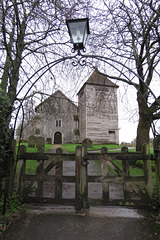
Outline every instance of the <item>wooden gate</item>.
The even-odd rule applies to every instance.
[[[88,187],[88,191],[90,191],[89,186],[91,184],[96,184],[100,183],[99,187],[101,187],[101,191],[102,193],[101,198],[93,198],[92,196],[88,198],[88,204],[109,205],[144,205],[151,201],[153,193],[152,174],[151,163],[149,151],[149,146],[145,144],[142,152],[128,152],[128,147],[123,147],[119,153],[113,152],[108,152],[107,148],[102,148],[100,153],[86,153],[85,159],[90,162],[95,161],[99,161],[101,168],[101,175],[93,176],[88,176],[88,181],[87,185]],[[132,164],[133,166],[133,161],[137,161],[138,160],[143,160],[143,174],[138,176],[130,173],[130,168]],[[89,192],[87,194],[89,197]]]
[[[77,210],[88,208],[91,204],[106,205],[123,205],[144,204],[152,199],[153,190],[152,181],[151,161],[147,145],[145,145],[142,153],[140,152],[130,153],[126,147],[122,148],[120,153],[108,152],[106,148],[102,148],[100,153],[87,152],[87,151],[85,146],[78,146],[75,153],[63,153],[61,149],[57,149],[56,153],[26,153],[26,146],[21,146],[19,158],[19,162],[17,186],[17,191],[24,201],[29,202],[45,203],[68,204],[74,205]],[[143,160],[144,168],[144,174],[140,176],[131,175],[130,170],[130,162],[134,160]],[[25,172],[27,160],[34,160],[37,164],[34,175]],[[93,162],[99,165],[100,170],[99,174],[94,175],[94,172],[90,173],[89,169]],[[121,192],[117,197],[112,197],[112,191],[114,186],[117,186],[116,195],[118,191]],[[73,174],[65,173],[64,166],[69,164]],[[101,194],[94,197],[96,191]],[[117,162],[121,162],[121,164],[117,166]],[[66,191],[70,191],[68,195]],[[94,194],[90,193],[93,191]]]
[[[62,204],[68,204],[75,205],[75,193],[71,198],[69,197],[65,198],[65,196],[63,196],[63,192],[64,184],[72,184],[72,189],[75,189],[75,173],[70,176],[68,174],[66,175],[63,174],[63,164],[69,161],[75,164],[75,153],[71,154],[64,154],[60,148],[56,149],[56,153],[26,153],[26,146],[21,146],[20,150],[19,161],[17,185],[17,192],[25,202],[45,203]],[[35,161],[36,165],[35,172],[33,173],[26,173],[26,165],[30,160],[34,161]],[[74,165],[73,169],[74,171]]]

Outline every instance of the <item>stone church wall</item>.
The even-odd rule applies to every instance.
[[[37,114],[31,117],[33,118],[29,120],[25,123],[24,124],[22,137],[24,140],[28,140],[29,136],[33,135],[37,136],[41,136],[40,135],[42,131],[42,120],[40,115]]]
[[[59,91],[56,92],[56,93],[51,96],[36,108],[36,116],[40,116],[41,120],[38,122],[33,120],[30,124],[29,124],[32,130],[27,132],[27,137],[29,137],[31,131],[35,135],[36,128],[37,129],[39,129],[39,134],[44,137],[46,142],[48,141],[52,143],[54,143],[54,141],[55,133],[59,132],[62,136],[62,143],[71,143],[73,138],[75,122],[74,119],[74,115],[77,115],[77,106],[70,101],[66,96]],[[23,137],[26,137],[26,133],[25,136]]]

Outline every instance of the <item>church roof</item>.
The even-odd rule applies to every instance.
[[[52,94],[52,95],[47,98],[37,106],[36,107],[35,109],[39,108],[41,106],[45,103],[48,102],[53,98],[62,98],[67,100],[76,107],[77,107],[72,100],[69,99],[62,91],[58,90],[57,91]]]
[[[89,78],[84,84],[80,90],[79,89],[78,95],[80,92],[86,84],[94,85],[98,85],[112,87],[118,88],[119,86],[114,83],[107,78],[105,74],[100,73],[97,69],[95,69]]]

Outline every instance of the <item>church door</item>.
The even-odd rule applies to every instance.
[[[54,144],[62,144],[62,133],[60,132],[56,132],[54,135]]]

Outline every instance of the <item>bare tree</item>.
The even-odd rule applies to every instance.
[[[8,156],[9,142],[14,136],[14,130],[11,126],[12,120],[17,119],[20,108],[25,100],[28,99],[30,94],[32,98],[37,93],[47,90],[47,87],[54,88],[55,84],[53,71],[51,71],[52,67],[65,60],[67,55],[64,50],[68,50],[67,46],[68,46],[69,37],[65,25],[66,19],[71,17],[71,15],[76,16],[78,9],[83,9],[83,13],[84,17],[88,8],[89,0],[84,2],[81,0],[64,0],[60,1],[54,0],[0,0],[0,51],[0,129],[0,183],[6,180],[5,175],[8,168]],[[50,72],[50,78],[46,81],[45,74]],[[0,185],[0,196],[1,194],[1,183]]]
[[[1,139],[5,139],[6,133],[9,129],[11,114],[16,107],[15,102],[23,99],[37,80],[43,84],[43,78],[41,77],[45,72],[49,71],[51,76],[48,84],[43,85],[45,89],[55,77],[51,69],[53,60],[58,61],[59,58],[64,59],[70,47],[68,43],[69,39],[65,24],[66,18],[77,17],[80,12],[80,17],[84,17],[89,16],[90,20],[91,36],[89,41],[95,48],[91,48],[92,53],[96,52],[95,61],[104,60],[110,67],[114,71],[107,71],[107,76],[113,79],[117,79],[135,87],[137,91],[137,98],[139,109],[139,123],[137,133],[137,150],[140,150],[141,146],[144,142],[149,142],[149,130],[153,121],[160,118],[159,105],[160,97],[154,94],[151,88],[152,83],[159,78],[160,26],[160,10],[158,0],[147,1],[145,0],[136,0],[126,1],[119,0],[111,1],[101,0],[99,5],[94,1],[76,1],[62,0],[64,1],[44,0],[21,1],[13,0],[1,1],[0,10],[1,14],[0,23],[1,30],[0,34],[1,38],[0,46],[1,50],[0,60],[1,64],[0,73],[1,80],[0,85],[0,94],[2,105],[0,113],[4,121],[1,125]],[[39,86],[35,86],[35,92],[39,92]],[[4,113],[4,106],[7,106]]]
[[[135,87],[137,92],[137,98],[139,110],[139,122],[137,131],[136,150],[141,150],[142,144],[149,143],[149,131],[153,121],[160,118],[160,96],[155,94],[157,93],[152,90],[152,84],[160,78],[159,70],[160,68],[160,6],[158,0],[149,1],[143,0],[136,0],[126,1],[117,0],[113,1],[103,1],[103,7],[104,9],[101,14],[104,23],[101,22],[101,27],[97,33],[97,40],[94,41],[96,46],[104,51],[103,55],[113,72],[105,74],[112,79],[117,79]]]
[[[64,45],[66,46],[69,39],[66,35],[65,23],[67,18],[69,18],[72,14],[76,16],[78,9],[84,7],[83,11],[88,3],[88,1],[84,2],[79,0],[71,2],[67,0],[60,1],[48,0],[31,0],[27,1],[23,0],[0,0],[0,11],[1,15],[0,20],[0,29],[1,27],[0,36],[1,40],[0,45],[1,52],[0,57],[0,79],[0,99],[3,105],[0,111],[0,115],[2,116],[3,120],[0,125],[1,139],[1,143],[4,147],[7,142],[6,134],[9,130],[9,126],[11,119],[11,113],[15,110],[17,101],[22,102],[22,100],[27,94],[33,85],[38,79],[41,84],[44,79],[40,76],[49,70],[52,76],[51,67],[51,62],[60,58],[64,59]],[[39,90],[38,86],[35,92]],[[5,106],[5,112],[4,109],[4,104]]]

